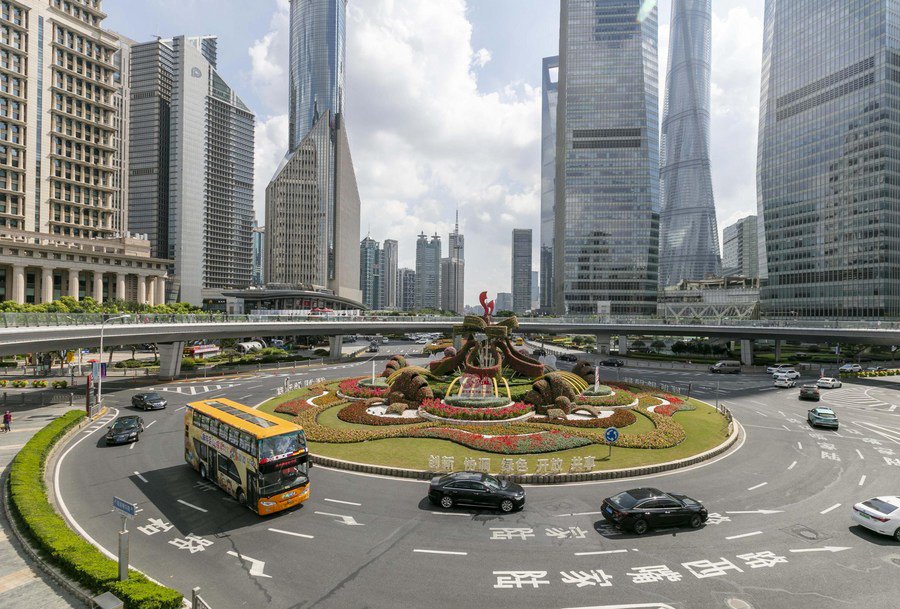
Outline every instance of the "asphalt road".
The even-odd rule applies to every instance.
[[[189,401],[222,395],[253,405],[272,396],[285,378],[266,373],[204,384],[198,380],[157,386],[171,400],[168,410],[142,414],[148,427],[139,444],[117,447],[103,447],[101,423],[90,427],[68,443],[58,470],[60,494],[71,522],[104,547],[115,551],[120,518],[110,511],[113,494],[138,503],[141,510],[131,527],[131,564],[187,595],[195,585],[212,607],[396,608],[445,607],[603,607],[775,609],[832,608],[897,609],[900,544],[854,526],[848,513],[855,502],[878,495],[900,493],[900,393],[890,387],[853,385],[824,392],[823,404],[835,407],[842,423],[839,432],[809,429],[805,419],[809,403],[797,401],[797,389],[773,389],[769,378],[760,374],[720,377],[705,373],[622,369],[602,374],[691,387],[694,396],[727,404],[746,430],[746,441],[721,458],[694,468],[640,479],[529,488],[526,509],[509,515],[488,511],[444,511],[427,503],[425,482],[374,477],[317,467],[312,470],[312,498],[295,511],[261,519],[200,479],[182,459],[182,405]],[[599,513],[602,498],[638,485],[685,493],[704,502],[712,516],[701,529],[658,530],[639,537],[607,527]],[[365,374],[372,364],[366,361],[291,375],[291,380]],[[132,389],[113,392],[112,384],[104,390],[117,415],[128,413]],[[392,345],[381,349],[380,358],[420,346]]]

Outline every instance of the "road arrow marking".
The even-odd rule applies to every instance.
[[[826,546],[821,548],[790,549],[789,552],[794,553],[822,552],[829,552],[834,553],[846,550],[853,549],[850,547],[844,547]]]
[[[729,514],[759,514],[768,515],[780,513],[784,512],[780,510],[774,510],[760,509],[762,510],[744,511],[728,511],[724,513]]]
[[[227,551],[227,554],[232,556],[237,557],[241,560],[246,561],[251,564],[250,565],[249,575],[266,578],[271,578],[271,576],[264,573],[265,562],[263,561],[240,555],[236,552],[232,551]]]
[[[341,522],[349,526],[364,526],[364,524],[356,521],[354,517],[350,516],[316,511],[315,514],[325,515],[340,519],[335,522]]]

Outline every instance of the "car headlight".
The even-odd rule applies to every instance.
[[[260,505],[264,507],[272,507],[276,505],[276,503],[275,502],[265,501],[260,501]]]

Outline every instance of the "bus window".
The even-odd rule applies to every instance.
[[[259,472],[259,487],[258,492],[260,496],[267,496],[272,495],[284,490],[308,483],[308,463],[305,461],[295,466],[275,470],[268,473]]]
[[[295,453],[306,446],[305,437],[302,431],[298,433],[286,434],[264,439],[260,441],[260,452],[259,457],[268,459],[276,456]]]
[[[240,434],[239,430],[233,428],[229,428],[228,442],[237,448],[239,445],[239,438]]]

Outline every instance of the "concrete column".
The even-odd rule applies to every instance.
[[[12,268],[12,300],[19,304],[25,304],[25,285],[26,281],[25,274],[25,266],[15,265]]]
[[[610,348],[612,336],[609,334],[604,333],[602,334],[596,334],[595,338],[596,342],[596,353],[602,355],[608,355],[610,351]]]
[[[165,277],[156,277],[156,287],[155,304],[159,305],[162,304],[166,304],[166,281]]]
[[[68,274],[68,295],[76,300],[79,300],[79,271],[74,269],[69,269]]]
[[[156,302],[155,303],[157,278],[155,277],[148,277],[146,291],[147,301],[150,306],[155,306]]]
[[[753,361],[753,340],[741,340],[741,363],[748,366],[752,365]]]
[[[92,275],[93,277],[93,298],[96,302],[101,303],[103,302],[103,273],[99,271],[93,271]]]
[[[137,278],[137,304],[146,304],[146,284],[144,276],[138,275]]]
[[[628,352],[628,337],[624,334],[619,334],[619,356],[622,357],[626,356]]]
[[[126,298],[126,291],[125,274],[121,273],[116,273],[116,294],[115,299],[124,301]]]
[[[776,363],[780,362],[781,354],[781,348],[782,340],[774,340],[774,354]]]
[[[48,303],[53,301],[53,269],[45,267],[41,269],[41,303]]]
[[[158,375],[159,380],[170,380],[178,378],[180,375],[182,356],[184,347],[184,342],[175,342],[173,343],[158,343],[160,363]]]
[[[338,359],[342,356],[342,352],[343,336],[333,336],[329,338],[329,350],[330,352],[329,357],[333,359]]]

